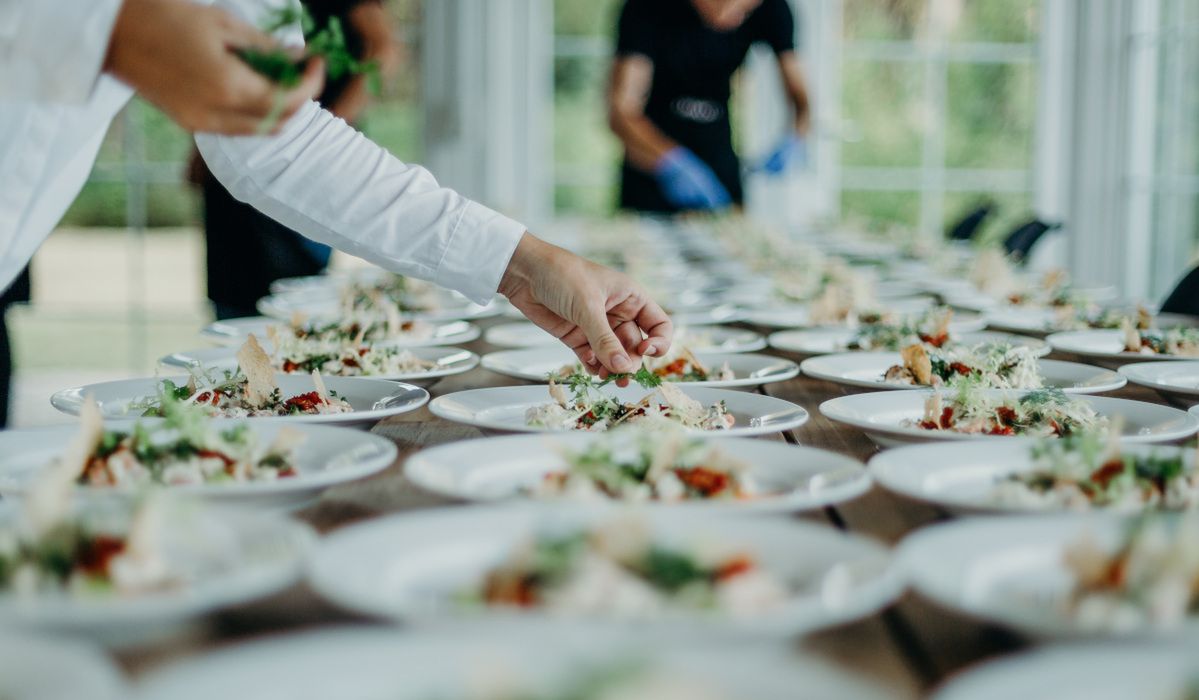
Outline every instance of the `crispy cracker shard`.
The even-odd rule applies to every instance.
[[[1142,343],[1140,334],[1127,317],[1121,320],[1121,328],[1124,338],[1125,352],[1140,352]]]
[[[275,371],[269,357],[259,344],[255,336],[251,334],[245,343],[238,351],[237,358],[241,370],[247,379],[245,398],[247,403],[255,407],[262,407],[268,404],[277,389],[275,378]]]
[[[932,372],[931,359],[922,344],[913,344],[902,349],[901,354],[903,365],[913,376],[918,385],[932,385]]]
[[[25,513],[35,533],[47,532],[67,517],[75,483],[103,438],[103,423],[101,411],[93,396],[88,395],[80,413],[79,431],[67,445],[61,456],[36,476],[24,505]]]

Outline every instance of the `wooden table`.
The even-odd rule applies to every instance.
[[[1026,647],[1030,642],[1006,630],[958,615],[908,592],[895,606],[862,621],[812,634],[796,643],[803,650],[829,659],[889,687],[900,696],[920,696],[968,665]],[[406,456],[424,447],[483,436],[479,430],[438,419],[424,409],[380,423],[373,431],[395,440],[401,451],[397,463],[373,478],[329,490],[318,502],[296,515],[323,533],[388,513],[453,504],[447,500],[419,489],[405,479],[402,466]],[[345,613],[322,601],[302,584],[271,599],[217,614],[202,622],[193,633],[168,644],[118,654],[117,660],[134,678],[160,664],[223,646],[272,634],[331,625],[379,623]],[[865,496],[839,506],[799,516],[847,531],[869,535],[893,545],[914,529],[950,517],[938,509],[895,496],[876,487]],[[799,429],[761,439],[784,439],[792,443],[833,450],[865,461],[878,450],[861,431],[827,421],[818,411],[819,403],[855,390],[801,376],[790,381],[764,387],[764,393],[794,402],[811,411],[811,420]],[[481,368],[442,381],[431,389],[434,396],[467,389],[519,384]],[[1110,395],[1162,404],[1157,394],[1147,389],[1129,387]],[[497,349],[479,341],[468,347],[481,353]]]

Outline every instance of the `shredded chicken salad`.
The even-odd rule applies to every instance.
[[[1067,611],[1081,628],[1110,631],[1127,631],[1148,628],[1172,628],[1181,625],[1199,606],[1199,516],[1196,511],[1189,511],[1183,516],[1145,515],[1132,522],[1122,540],[1114,550],[1103,546],[1089,534],[1070,543],[1064,554],[1064,563],[1074,579],[1074,585],[1067,602]]]
[[[731,381],[737,378],[727,362],[717,367],[709,367],[697,357],[688,347],[676,344],[667,354],[659,358],[647,358],[645,367],[656,376],[666,381],[683,382]],[[559,381],[569,381],[572,376],[584,371],[579,363],[564,365],[558,372],[555,379]]]
[[[600,432],[622,424],[652,424],[656,422],[668,422],[692,429],[708,431],[730,429],[736,422],[722,401],[706,407],[644,367],[631,375],[612,375],[601,383],[581,369],[568,377],[562,385],[551,375],[548,390],[553,402],[529,408],[525,415],[526,425],[553,430],[576,430]],[[628,378],[653,391],[637,403],[623,403],[600,389],[605,385],[622,378]]]
[[[65,455],[55,460],[55,466],[74,469],[77,483],[92,487],[139,487],[149,485],[187,485],[217,483],[273,481],[296,476],[296,450],[305,441],[305,435],[284,427],[270,444],[263,444],[255,431],[245,424],[222,428],[212,422],[202,407],[167,397],[163,405],[164,421],[139,422],[128,431],[104,430],[99,409],[94,401],[87,401],[81,414],[78,441],[85,446],[83,460],[71,465],[62,464]]]
[[[1165,448],[1148,452],[1126,452],[1121,448],[1116,430],[1106,436],[1083,432],[1057,440],[1040,441],[1030,448],[1033,468],[1006,476],[998,482],[991,493],[990,500],[997,505],[1034,509],[1090,510],[1098,508],[1133,511],[1149,509],[1191,509],[1199,505],[1199,478],[1185,460],[1183,452],[1176,448]]]
[[[930,349],[947,347],[951,342],[949,327],[953,317],[953,310],[947,307],[941,307],[918,316],[898,320],[893,323],[879,323],[864,325],[858,328],[853,336],[845,345],[846,350],[883,351],[897,351],[904,347],[915,344],[922,344]]]
[[[647,432],[631,427],[623,427],[593,442],[584,450],[562,452],[565,469],[548,473],[532,491],[533,496],[550,499],[649,501],[724,500],[754,498],[762,493],[748,473],[749,466],[714,445],[675,431]]]
[[[226,418],[301,415],[324,415],[348,413],[354,410],[349,403],[326,388],[319,371],[311,372],[314,386],[313,391],[285,398],[275,380],[275,369],[270,359],[252,334],[237,354],[239,366],[236,371],[223,373],[223,378],[215,379],[201,371],[193,372],[186,385],[178,386],[171,380],[163,380],[157,396],[144,398],[133,403],[131,407],[142,410],[142,415],[162,417],[165,413],[164,407],[169,400],[202,406],[210,416]]]
[[[1121,329],[1124,335],[1124,350],[1127,352],[1150,355],[1164,355],[1180,357],[1199,358],[1199,328],[1177,327],[1160,330],[1147,330],[1134,328],[1126,319]]]
[[[903,348],[901,352],[902,363],[891,367],[883,375],[887,383],[909,386],[943,387],[969,381],[982,388],[1003,389],[1037,389],[1044,386],[1037,359],[1031,349],[1023,346],[1017,347],[1006,344],[983,343],[972,347],[927,351],[921,343]]]
[[[970,382],[965,382],[953,393],[933,391],[926,400],[923,417],[906,420],[903,425],[931,431],[947,431],[965,434],[992,435],[1066,436],[1081,432],[1108,430],[1107,418],[1100,417],[1087,402],[1070,398],[1059,389],[1049,388],[1034,390],[1017,397],[992,394],[979,389]]]
[[[517,545],[499,564],[487,572],[476,588],[465,592],[466,600],[477,600],[488,606],[509,606],[578,615],[611,615],[623,618],[650,619],[677,609],[712,612],[737,617],[761,616],[781,606],[788,595],[788,586],[760,567],[750,554],[711,543],[703,547],[687,548],[655,542],[643,523],[635,520],[616,520],[594,528],[564,535],[535,536]]]
[[[373,343],[361,337],[328,339],[304,339],[278,333],[271,327],[267,332],[273,348],[271,355],[273,366],[279,371],[287,373],[310,373],[315,371],[329,376],[391,376],[426,372],[437,367],[437,363],[421,359],[409,350]]]

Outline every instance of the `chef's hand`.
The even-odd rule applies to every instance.
[[[678,146],[664,154],[657,162],[654,173],[665,196],[673,204],[683,209],[721,209],[731,205],[731,198],[727,190],[715,175],[711,168],[685,147]]]
[[[525,233],[500,283],[499,292],[532,321],[571,348],[588,369],[605,377],[610,373],[634,372],[644,356],[661,356],[669,350],[673,334],[671,321],[659,305],[649,298],[642,288],[625,275],[587,260]]]
[[[807,143],[803,136],[797,133],[790,133],[782,141],[761,164],[756,170],[771,175],[779,175],[793,165],[804,166],[808,159]]]
[[[221,9],[199,5],[187,0],[124,0],[114,25],[105,62],[104,70],[118,77],[187,130],[237,135],[258,133],[260,126],[268,122],[276,129],[301,106],[318,95],[324,82],[324,64],[318,60],[309,61],[300,84],[289,90],[282,89],[244,63],[232,51],[239,48],[254,48],[267,51],[277,48],[277,41]]]

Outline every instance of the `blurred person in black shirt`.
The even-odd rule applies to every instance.
[[[620,208],[629,210],[668,214],[688,210],[721,209],[743,203],[741,164],[733,148],[729,115],[730,81],[755,43],[766,43],[777,57],[784,89],[795,113],[791,127],[778,145],[755,169],[776,175],[806,158],[806,137],[810,129],[810,110],[803,72],[795,52],[795,18],[787,0],[626,0],[620,16],[608,97],[610,126],[626,148],[621,173]]]
[[[190,179],[202,187],[207,255],[207,292],[218,319],[258,315],[255,306],[258,299],[268,294],[271,282],[283,278],[318,274],[325,269],[331,254],[329,247],[305,238],[245,203],[238,201],[208,172],[198,154],[193,154]],[[361,62],[376,62],[385,81],[395,70],[400,56],[391,36],[391,23],[381,0],[301,0],[318,28],[327,26],[333,17],[341,23],[349,51]],[[370,100],[366,76],[347,73],[335,79],[327,75],[324,89],[317,101],[325,108],[352,125],[359,119]]]

